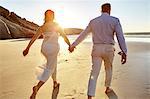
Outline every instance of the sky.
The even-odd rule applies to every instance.
[[[55,19],[62,27],[67,28],[80,28],[84,29],[88,24],[90,20],[101,15],[101,5],[104,3],[111,3],[112,8],[111,13],[111,15],[116,17],[119,18],[124,32],[150,32],[150,0],[0,0],[0,6],[2,6],[8,9],[9,11],[14,12],[21,17],[33,22],[39,25],[42,25],[43,23],[44,16],[44,12],[48,9],[55,11]]]

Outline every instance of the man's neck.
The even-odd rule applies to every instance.
[[[101,13],[106,13],[110,15],[110,11],[106,11],[108,12],[103,12]]]
[[[111,15],[107,12],[102,12],[102,14]]]

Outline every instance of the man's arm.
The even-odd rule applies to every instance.
[[[71,46],[74,47],[76,46],[83,41],[86,37],[91,31],[91,29],[90,22],[89,24],[84,31],[81,32],[79,36],[73,43]]]
[[[119,18],[118,21],[115,27],[116,36],[119,44],[119,46],[123,53],[127,54],[127,49],[124,36],[123,33],[121,25],[119,21]]]
[[[126,45],[125,40],[122,29],[121,25],[119,21],[119,20],[118,18],[115,28],[116,35],[119,45],[119,46],[122,51],[121,56],[122,56],[121,59],[122,64],[126,63],[127,50],[127,46]]]

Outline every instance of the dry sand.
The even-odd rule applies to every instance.
[[[17,39],[7,40],[0,41],[0,99],[29,99],[32,89],[31,91],[32,86],[36,84],[35,68],[40,65],[44,63],[44,58],[40,52],[40,47],[42,40],[37,40],[32,47],[28,55],[25,57],[22,56],[22,52],[25,47],[28,44],[29,40]],[[132,42],[128,42],[128,60],[125,65],[121,65],[120,60],[120,56],[116,54],[115,56],[113,70],[113,74],[112,87],[114,91],[114,95],[111,94],[107,96],[104,92],[105,89],[104,84],[105,73],[103,64],[102,66],[97,85],[96,95],[94,99],[150,99],[150,61],[150,43]],[[62,40],[60,40],[61,44],[61,48],[60,53],[58,59],[58,80],[61,84],[59,93],[57,99],[86,99],[87,85],[91,67],[91,59],[90,55],[91,47],[91,43],[87,42],[84,42],[79,45],[75,51],[75,52],[70,54],[67,49]],[[52,79],[50,78],[40,90],[37,96],[37,99],[51,99],[52,87]],[[119,51],[116,45],[116,53]]]

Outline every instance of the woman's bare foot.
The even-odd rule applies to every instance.
[[[59,87],[60,83],[59,83],[56,81],[54,81],[53,88],[54,89],[58,87]]]
[[[51,99],[57,99],[57,96],[59,92],[59,89],[60,83],[58,83],[55,81],[53,86],[52,97]]]
[[[53,93],[58,94],[59,93],[59,89],[60,83],[59,83],[55,81],[54,82],[53,89]]]
[[[30,95],[30,99],[35,99],[36,97],[37,92],[38,90],[37,86],[34,86],[33,88],[33,92],[31,96]]]

